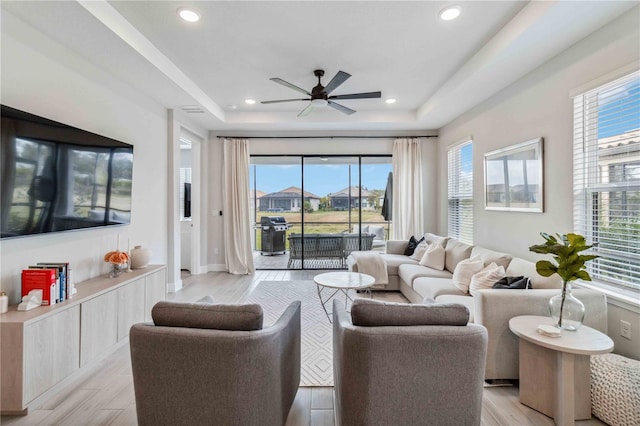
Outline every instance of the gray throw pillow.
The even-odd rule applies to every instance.
[[[427,305],[383,302],[367,299],[356,299],[353,303],[351,308],[352,324],[358,326],[407,326],[430,325],[444,325],[465,326],[469,319],[469,312],[466,306],[453,303],[434,303]]]
[[[236,305],[160,301],[152,309],[152,319],[156,326],[180,327],[239,331],[250,331],[263,329],[263,312],[261,306],[256,304]]]

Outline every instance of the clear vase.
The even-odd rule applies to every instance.
[[[585,307],[583,303],[572,295],[571,283],[565,282],[561,293],[552,297],[549,301],[549,306],[550,314],[556,326],[561,329],[571,331],[576,331],[582,324],[585,312]]]
[[[111,267],[109,272],[109,276],[112,278],[118,277],[122,271],[126,269],[126,264],[123,264],[111,263]]]

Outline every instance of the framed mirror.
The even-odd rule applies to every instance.
[[[539,137],[528,141],[486,153],[484,157],[485,187],[485,210],[496,210],[530,212],[543,212],[543,138]]]

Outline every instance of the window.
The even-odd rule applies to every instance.
[[[448,149],[448,235],[459,240],[469,244],[473,244],[473,175],[472,152],[472,140],[468,139]]]
[[[640,291],[640,71],[627,76],[575,97],[574,102],[574,229],[589,241],[597,244],[594,250],[600,257],[586,264],[592,279]]]

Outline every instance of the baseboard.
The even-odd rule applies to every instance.
[[[173,293],[181,289],[182,287],[182,281],[181,279],[174,283],[168,283],[167,288],[169,293]]]
[[[227,270],[227,268],[225,264],[210,264],[208,265],[207,266],[207,272],[226,272]]]

